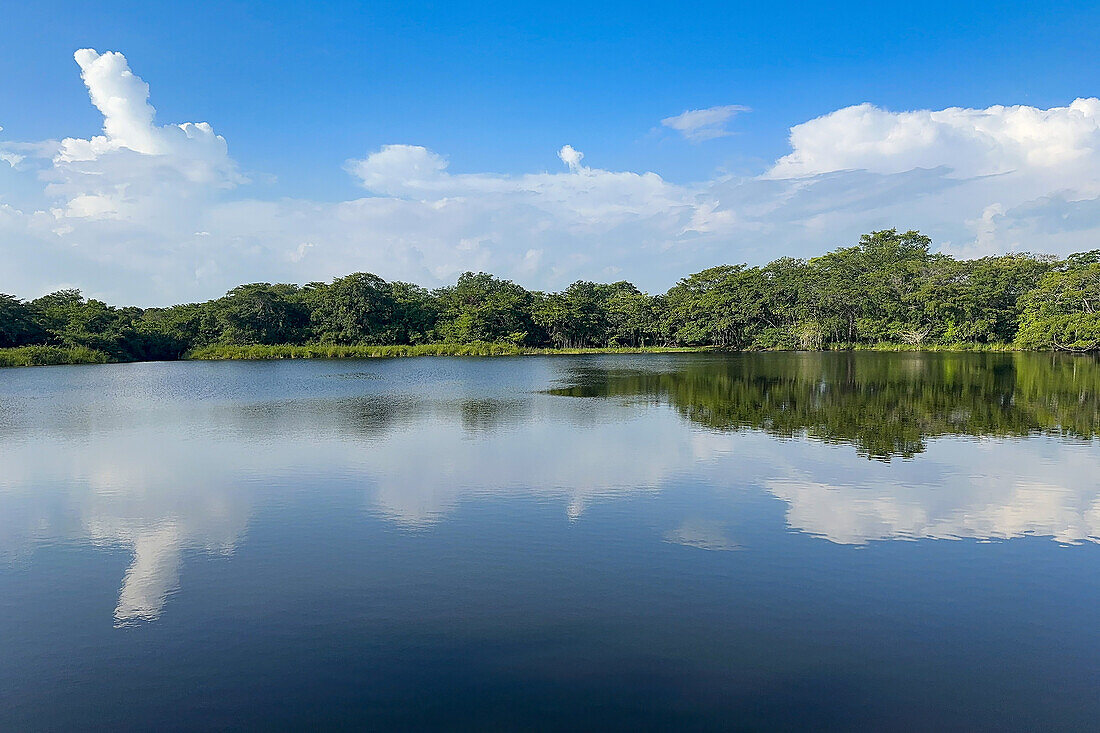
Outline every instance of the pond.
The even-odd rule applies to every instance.
[[[686,354],[261,362],[179,362],[15,369],[0,371],[0,729],[280,727],[793,729],[910,728],[1024,729],[1094,727],[1100,714],[1100,368],[1095,358],[1050,354]]]

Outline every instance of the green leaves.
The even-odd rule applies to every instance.
[[[1044,276],[1038,286],[1022,299],[1023,311],[1016,343],[1021,349],[1055,349],[1075,351],[1100,351],[1100,259],[1094,256],[1100,252],[1074,256]]]
[[[891,343],[917,347],[963,343],[1008,344],[1027,349],[1100,350],[1100,250],[1072,255],[1063,261],[1022,253],[964,261],[930,252],[930,240],[918,232],[889,229],[863,235],[858,243],[809,260],[780,258],[763,267],[720,265],[683,278],[664,295],[650,296],[626,281],[604,284],[581,280],[558,292],[540,293],[485,273],[464,272],[455,285],[432,291],[410,283],[388,282],[371,273],[354,273],[325,284],[244,284],[211,302],[150,309],[112,307],[98,300],[86,300],[78,290],[62,290],[28,302],[0,294],[0,348],[39,344],[53,347],[93,349],[117,360],[176,359],[189,350],[216,345],[358,345],[497,344],[511,348],[551,346],[561,348],[675,346],[710,346],[746,350],[769,349],[812,350]]]
[[[214,304],[214,309],[221,331],[221,340],[227,343],[245,344],[250,343],[266,344],[297,343],[305,335],[309,317],[307,310],[299,295],[299,287],[292,285],[260,283],[237,286]]]
[[[0,294],[0,348],[20,346],[31,344],[41,341],[45,336],[45,332],[40,324],[39,313],[35,307],[10,295]]]
[[[439,304],[440,316],[436,334],[438,340],[453,343],[494,342],[516,342],[508,339],[520,339],[526,343],[537,330],[532,316],[533,294],[511,281],[498,279],[486,273],[465,272],[454,287],[437,290],[435,294]]]

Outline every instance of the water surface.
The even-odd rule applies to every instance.
[[[586,727],[987,729],[1091,728],[1100,714],[1100,364],[1088,357],[1034,355],[866,354],[664,355],[102,365],[0,371],[0,729],[269,727],[295,725],[479,728]]]

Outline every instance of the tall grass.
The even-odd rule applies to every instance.
[[[421,356],[510,356],[534,354],[642,353],[657,352],[680,352],[697,351],[701,349],[654,347],[632,348],[578,348],[574,349],[526,348],[508,344],[476,342],[467,344],[377,345],[340,345],[318,344],[294,345],[213,345],[197,348],[185,355],[186,359],[205,360],[324,359],[408,357]]]
[[[0,349],[0,367],[41,366],[79,364],[101,364],[111,361],[110,357],[105,353],[82,346],[66,347],[36,345],[29,346]]]
[[[571,355],[594,354],[631,354],[654,353],[693,353],[720,350],[715,347],[709,346],[682,346],[676,347],[654,346],[644,347],[585,347],[573,348],[531,347],[522,349],[522,354],[533,355]]]
[[[185,359],[203,360],[339,359],[432,356],[497,356],[625,353],[684,353],[717,350],[713,347],[652,347],[564,348],[521,347],[511,344],[476,342],[467,344],[375,345],[308,344],[304,345],[213,345],[197,348],[184,355]],[[106,363],[113,360],[106,354],[83,346],[72,347],[39,346],[0,348],[0,367]],[[832,344],[825,346],[827,350],[893,351],[933,351],[954,352],[977,351],[1015,351],[1011,344],[960,343],[943,345],[931,344],[914,345],[883,342],[874,344]]]
[[[426,356],[484,356],[513,355],[521,353],[521,348],[508,344],[481,343],[466,344],[380,345],[346,345],[324,344],[289,345],[213,345],[197,348],[185,355],[186,359],[207,360],[321,359],[368,358]]]
[[[833,350],[897,351],[918,352],[1007,352],[1019,350],[1011,344],[1003,343],[957,342],[945,344],[911,344],[887,342],[879,342],[872,344],[834,344],[827,347]]]

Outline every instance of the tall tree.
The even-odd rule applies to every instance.
[[[10,347],[36,343],[44,340],[46,333],[39,321],[37,309],[33,306],[24,302],[12,295],[0,294],[0,347]]]
[[[296,286],[285,284],[254,283],[236,287],[227,293],[215,306],[222,333],[221,337],[226,343],[247,344],[279,344],[300,342],[305,334],[308,321],[308,311],[298,296],[299,290]]]
[[[532,316],[533,294],[511,281],[498,279],[489,274],[465,272],[454,286],[436,291],[441,313],[436,332],[443,341],[466,343],[477,341],[523,343],[537,343],[536,328]]]
[[[1016,343],[1023,348],[1040,349],[1051,348],[1078,351],[1100,351],[1100,250],[1069,258],[1044,276],[1038,286],[1023,298],[1023,311]]]
[[[312,321],[314,333],[320,341],[349,344],[362,343],[392,343],[393,334],[390,327],[394,317],[395,303],[389,284],[381,278],[371,273],[355,273],[335,280],[332,284],[318,289],[312,299]]]

